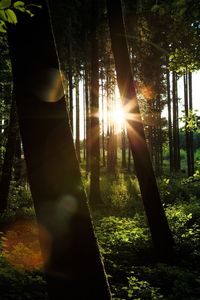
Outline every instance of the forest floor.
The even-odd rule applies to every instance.
[[[170,263],[157,261],[153,249],[149,230],[143,209],[139,187],[136,178],[127,173],[119,173],[114,175],[102,174],[101,181],[102,198],[105,206],[92,212],[95,228],[114,300],[138,299],[195,300],[200,300],[200,189],[199,182],[200,176],[197,171],[194,176],[188,179],[176,178],[162,178],[158,179],[159,188],[165,210],[175,242],[176,259]],[[11,189],[9,209],[0,217],[1,234],[0,243],[0,300],[27,300],[33,299],[42,300],[47,299],[45,283],[41,270],[42,260],[37,239],[38,235],[30,193],[25,187],[17,187],[13,181]],[[89,181],[84,173],[84,183],[87,189]]]

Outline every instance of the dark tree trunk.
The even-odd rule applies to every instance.
[[[104,93],[103,80],[101,80],[101,85],[102,101],[102,134],[101,132],[102,140],[102,162],[104,167],[105,165],[105,138],[104,125],[105,121],[104,123],[105,119],[104,121],[105,114],[104,105]]]
[[[21,143],[21,139],[19,129],[18,129],[17,133],[16,142],[15,159],[15,173],[14,177],[16,182],[19,184],[20,184],[22,179],[21,175],[22,167],[22,160],[21,158],[22,154]]]
[[[48,286],[49,299],[54,300],[66,298],[76,300],[84,299],[99,300],[111,298],[99,252],[87,204],[87,200],[82,186],[79,165],[76,157],[69,120],[66,110],[66,106],[54,41],[47,5],[42,1],[42,9],[38,10],[33,18],[28,17],[24,14],[20,15],[19,22],[16,26],[11,28],[9,35],[9,42],[11,59],[13,71],[14,90],[17,103],[20,127],[29,180],[40,230],[40,240],[45,262],[45,270]]]
[[[69,31],[68,48],[68,73],[69,91],[69,101],[68,105],[69,113],[71,127],[72,133],[73,131],[73,80],[72,63],[72,52],[71,35],[71,18],[69,18]]]
[[[195,174],[194,173],[194,146],[193,135],[193,131],[190,131],[189,134],[189,138],[190,152],[191,168],[190,167],[191,171],[191,175]],[[188,72],[188,87],[189,103],[189,107],[190,113],[193,109],[192,88],[192,73],[190,72]]]
[[[126,133],[124,128],[123,127],[121,134],[121,140],[122,156],[122,168],[126,168],[127,167],[126,160]]]
[[[99,1],[93,1],[92,4],[91,29],[91,88],[90,92],[91,102],[91,172],[90,195],[90,204],[93,206],[98,205],[102,203],[100,188],[100,135],[99,112],[99,50],[99,46],[97,33]]]
[[[88,66],[86,61],[85,68],[85,98],[86,116],[86,171],[89,172],[90,168],[90,138],[91,140],[90,133],[90,108],[89,101],[88,84]]]
[[[174,171],[173,170],[173,149],[172,144],[173,146],[172,135],[172,127],[171,110],[171,103],[170,86],[170,74],[168,69],[167,71],[167,98],[168,116],[168,133],[169,145],[169,149],[170,167],[170,172]]]
[[[172,75],[173,101],[173,161],[174,171],[177,172],[180,170],[180,165],[179,160],[180,162],[179,149],[179,135],[178,116],[178,106],[177,87],[177,76],[175,72],[174,71]]]
[[[187,161],[187,170],[188,176],[190,176],[192,175],[191,166],[191,161],[190,144],[190,133],[187,127],[187,121],[186,119],[185,132],[186,145]],[[188,95],[188,80],[187,71],[184,75],[184,97],[185,115],[187,119],[189,115]]]
[[[79,163],[81,159],[80,154],[80,116],[79,105],[80,107],[79,100],[79,81],[80,80],[76,79],[76,143],[75,141],[76,148],[76,152]]]
[[[129,56],[126,38],[126,34],[123,20],[121,2],[120,0],[107,0],[107,4],[110,30],[112,48],[114,56],[117,76],[118,85],[120,90],[120,93],[124,103],[125,104],[129,103],[131,108],[129,113],[134,114],[135,118],[131,120],[128,120],[127,132],[135,164],[135,168],[140,186],[143,201],[152,236],[153,243],[158,256],[161,258],[166,259],[173,255],[173,240],[161,202],[152,165],[145,139],[144,130],[137,100],[133,77],[131,69]]]
[[[84,129],[83,144],[83,158],[85,162],[86,160],[86,108],[85,93],[85,77],[83,80],[83,114],[84,122],[83,120],[84,124]]]
[[[15,152],[17,136],[18,129],[17,118],[16,107],[14,99],[12,99],[10,114],[10,120],[9,124],[7,141],[6,145],[6,149],[2,170],[2,174],[0,184],[0,212],[2,212],[7,208],[8,204],[8,199],[10,183],[12,178],[12,171],[13,163]]]
[[[131,170],[131,152],[130,145],[129,143],[128,150],[128,166],[127,169],[129,173]]]

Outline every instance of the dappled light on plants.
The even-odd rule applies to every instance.
[[[154,97],[154,93],[152,87],[148,85],[143,85],[139,86],[139,91],[147,101],[149,101],[153,99]]]

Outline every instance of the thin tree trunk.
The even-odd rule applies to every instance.
[[[195,174],[194,173],[194,146],[193,135],[193,131],[190,131],[189,134],[190,153],[191,169],[191,175]],[[189,100],[189,109],[191,113],[193,109],[193,108],[192,85],[192,73],[190,72],[188,72],[188,84]]]
[[[177,108],[178,104],[177,93],[177,83],[176,74],[174,71],[172,76],[173,94],[173,152],[174,156],[173,159],[174,171],[177,172],[178,172],[180,168],[179,167],[179,137],[178,118],[178,113]]]
[[[129,144],[128,149],[128,166],[127,169],[129,173],[131,170],[131,153],[130,144],[128,143]]]
[[[73,81],[72,64],[72,52],[71,35],[71,16],[69,19],[69,31],[68,48],[68,72],[69,90],[69,112],[71,128],[71,129],[73,133]]]
[[[12,173],[13,163],[15,152],[17,136],[18,129],[16,108],[15,101],[12,97],[12,100],[10,112],[10,119],[9,124],[7,141],[6,145],[6,149],[2,170],[2,174],[0,184],[0,212],[2,212],[7,208],[8,204],[8,200],[10,184],[12,177]]]
[[[85,77],[83,80],[83,112],[84,124],[84,128],[83,143],[83,158],[85,162],[86,159],[86,108],[85,93]]]
[[[129,102],[130,108],[130,113],[136,117],[131,120],[128,120],[127,132],[135,164],[136,171],[140,187],[145,210],[149,224],[154,245],[157,255],[161,258],[166,259],[173,255],[173,240],[161,202],[152,165],[148,149],[146,144],[144,132],[135,90],[133,77],[131,69],[129,56],[126,38],[126,34],[123,20],[121,2],[120,0],[107,0],[107,5],[111,38],[112,49],[114,55],[118,84],[121,96],[125,105]]]
[[[174,171],[173,170],[173,149],[172,144],[173,146],[172,135],[172,127],[171,110],[171,104],[170,87],[170,73],[168,69],[167,70],[167,98],[168,116],[168,131],[169,145],[169,149],[170,167],[170,172]]]
[[[22,166],[22,160],[21,158],[22,154],[21,143],[21,139],[20,135],[19,128],[18,129],[16,138],[16,142],[15,159],[15,173],[14,177],[16,182],[19,184],[21,183],[21,178],[22,180],[21,176]]]
[[[190,176],[192,175],[191,168],[191,163],[190,146],[190,133],[187,127],[187,122],[186,120],[185,131],[186,148],[187,158],[187,170],[188,176]],[[187,119],[189,115],[188,95],[188,80],[187,71],[184,75],[184,97],[185,115]]]
[[[40,229],[40,240],[45,262],[45,271],[48,287],[49,299],[54,300],[66,298],[70,300],[88,299],[93,300],[111,299],[93,228],[87,204],[87,200],[82,186],[79,165],[76,157],[69,120],[66,110],[66,105],[52,30],[49,20],[48,6],[43,2],[42,7],[33,18],[22,15],[18,24],[9,31],[9,42],[14,84],[14,90],[17,103],[20,127],[30,185]]]
[[[126,160],[126,135],[125,130],[123,127],[121,134],[121,141],[122,157],[122,168],[126,168],[127,167]]]
[[[76,149],[77,157],[79,162],[81,161],[80,152],[80,116],[79,105],[80,107],[79,98],[79,81],[80,80],[76,79],[76,143],[75,141]]]
[[[105,115],[104,106],[104,91],[103,80],[101,80],[101,85],[102,101],[102,156],[103,166],[105,166],[105,138],[104,125],[105,121],[104,119]]]
[[[90,107],[89,103],[88,86],[88,68],[87,63],[86,61],[85,68],[85,97],[86,115],[86,171],[89,172],[90,168],[90,147],[91,149],[90,142],[91,138],[90,133]]]
[[[98,18],[99,1],[92,1],[91,32],[91,88],[90,92],[91,102],[91,171],[90,194],[90,204],[93,206],[98,205],[102,203],[100,188],[100,135],[99,112],[99,50],[99,46],[97,34]]]

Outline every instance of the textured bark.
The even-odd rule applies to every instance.
[[[127,132],[131,149],[134,159],[136,172],[140,186],[143,202],[150,228],[153,242],[158,256],[165,258],[169,258],[173,253],[173,240],[161,202],[152,165],[150,157],[145,139],[144,130],[137,101],[136,94],[129,56],[126,38],[126,34],[123,20],[121,2],[120,0],[107,0],[108,15],[112,46],[115,62],[118,84],[121,96],[124,104],[129,104],[130,110],[129,112],[136,117],[128,121]]]
[[[82,186],[79,165],[76,157],[70,125],[69,118],[66,111],[66,105],[54,40],[47,5],[42,1],[42,9],[38,10],[33,19],[24,14],[20,16],[18,24],[9,31],[9,42],[11,59],[13,71],[14,89],[18,110],[21,134],[30,185],[40,230],[40,236],[41,248],[44,256],[45,272],[47,280],[49,297],[50,300],[69,299],[78,300],[82,299],[99,300],[111,298],[91,220],[87,204],[87,200]]]

